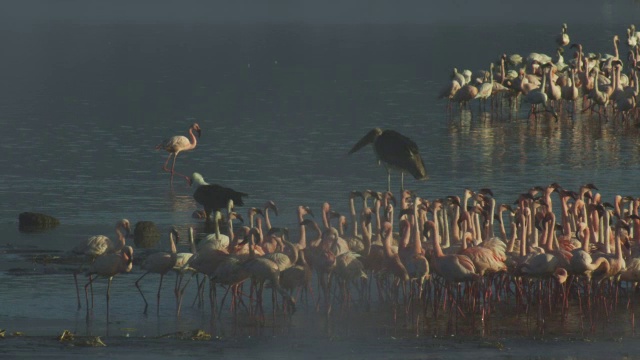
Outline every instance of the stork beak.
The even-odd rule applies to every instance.
[[[376,130],[378,129],[374,129],[370,131],[367,134],[357,142],[347,154],[351,154],[357,151],[363,147],[371,143],[376,139],[379,134],[380,133]]]

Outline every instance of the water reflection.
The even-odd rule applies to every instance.
[[[638,163],[639,157],[638,153],[630,149],[637,149],[639,128],[633,124],[619,120],[602,121],[586,112],[570,119],[565,113],[557,122],[550,116],[540,116],[528,119],[521,118],[510,120],[495,112],[485,112],[479,113],[465,109],[461,110],[455,109],[448,123],[448,131],[450,138],[451,164],[454,172],[480,173],[485,178],[491,179],[498,177],[516,175],[508,173],[515,171],[519,175],[524,175],[536,167],[544,168],[548,176],[562,176],[567,179],[573,171],[578,170],[582,173],[597,172],[607,168],[625,168],[632,164]],[[582,103],[578,102],[577,106],[581,109]]]

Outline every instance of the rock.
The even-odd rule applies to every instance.
[[[158,242],[160,238],[160,234],[154,222],[148,221],[140,221],[136,223],[134,231],[134,242],[137,248],[151,248],[155,247]]]
[[[54,228],[60,224],[59,220],[51,216],[45,214],[30,212],[24,212],[19,214],[19,230],[23,232],[34,232],[43,231]]]

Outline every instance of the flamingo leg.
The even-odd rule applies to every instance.
[[[93,278],[89,277],[89,281],[85,286],[85,295],[87,312],[87,316],[89,315],[89,311],[90,307],[89,308],[88,293],[88,288],[90,285],[95,279],[96,278]]]
[[[146,299],[139,285],[139,282],[150,272],[145,272],[141,277],[136,280],[135,285],[142,297],[145,304],[145,307],[143,313],[146,314],[147,312],[148,304]]]
[[[106,297],[106,301],[107,305],[106,309],[107,319],[107,324],[109,321],[109,312],[110,294],[110,287],[112,282],[113,276],[109,277],[108,282]]]
[[[158,290],[157,295],[157,314],[159,314],[160,298],[160,296],[162,285],[164,274],[160,274],[160,281]]]
[[[78,308],[76,309],[80,310],[81,308],[81,303],[80,299],[78,283],[77,278],[77,273],[74,272],[73,277],[74,275],[75,288],[76,286],[77,300]]]
[[[189,283],[193,277],[194,273],[191,273],[191,275],[186,282],[184,286],[180,289],[178,297],[177,310],[177,314],[175,315],[179,316],[180,314],[182,301],[184,294],[184,292]]]
[[[168,169],[167,166],[168,163],[174,153],[170,152],[169,155],[166,160],[163,166],[163,169],[165,172],[169,172],[172,171]]]

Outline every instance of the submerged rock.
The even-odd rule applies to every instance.
[[[23,232],[34,232],[43,231],[54,228],[60,224],[59,220],[51,216],[45,214],[30,212],[24,212],[19,214],[19,230]]]
[[[136,223],[134,231],[134,242],[137,248],[150,248],[155,247],[158,242],[160,238],[160,234],[157,227],[154,222],[148,221],[140,221]]]

